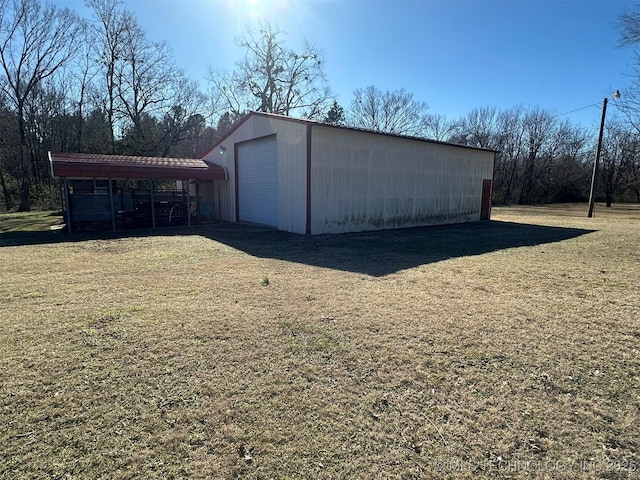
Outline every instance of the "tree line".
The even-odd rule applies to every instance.
[[[87,0],[91,18],[81,18],[74,11],[35,0],[0,0],[0,201],[5,210],[59,207],[59,186],[50,173],[47,151],[183,157],[198,157],[250,110],[269,112],[369,130],[433,139],[497,150],[493,202],[500,204],[587,201],[595,141],[593,132],[541,108],[516,107],[502,111],[489,107],[475,109],[462,118],[454,119],[430,111],[427,103],[406,90],[384,91],[373,85],[355,89],[350,105],[340,106],[331,92],[321,52],[307,41],[295,49],[288,46],[286,33],[266,23],[259,26],[236,40],[240,58],[229,71],[209,70],[205,90],[176,66],[168,44],[151,40],[130,11],[118,0]],[[624,108],[625,118],[607,122],[597,189],[608,204],[620,200],[640,201],[639,131],[632,87]],[[636,46],[639,37],[631,34],[640,21],[636,13],[621,17],[620,29],[625,43]]]

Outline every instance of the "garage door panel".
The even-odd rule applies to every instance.
[[[240,221],[262,224],[277,227],[278,223],[278,196],[277,147],[275,135],[243,143],[238,146],[238,217]]]

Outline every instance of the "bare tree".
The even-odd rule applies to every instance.
[[[494,201],[501,204],[509,204],[512,200],[513,192],[516,185],[520,164],[522,157],[524,144],[523,139],[524,134],[523,121],[524,111],[520,106],[499,113],[496,123],[495,140],[490,142],[497,151],[495,170]]]
[[[625,114],[630,125],[637,133],[640,133],[640,29],[640,5],[637,5],[634,10],[625,12],[618,17],[617,25],[620,32],[620,45],[624,47],[632,47],[634,51],[634,62],[629,73],[632,80],[630,85],[626,89],[622,89],[622,94],[620,100],[615,101],[618,108]]]
[[[201,92],[196,82],[188,79],[182,74],[178,74],[173,88],[175,92],[173,104],[163,116],[163,136],[159,143],[162,147],[160,154],[165,157],[180,143],[186,140],[192,140],[197,133],[202,130],[204,125],[210,116],[205,110],[207,100],[205,95]],[[195,155],[201,152],[194,152],[190,155]]]
[[[119,106],[119,73],[122,68],[122,63],[125,58],[125,46],[127,37],[130,30],[136,27],[135,16],[123,9],[121,0],[88,0],[87,5],[93,10],[94,20],[92,26],[94,54],[100,67],[100,78],[96,84],[94,92],[95,99],[107,116],[110,132],[111,151],[115,149],[116,134],[115,130],[118,118]]]
[[[236,64],[236,69],[232,72],[209,71],[209,79],[213,87],[213,95],[217,101],[220,111],[229,111],[236,116],[247,110],[275,113],[290,116],[295,114],[307,118],[318,118],[323,115],[331,98],[324,71],[321,54],[312,45],[305,41],[299,51],[288,49],[285,45],[283,37],[285,33],[268,24],[264,24],[236,40],[236,44],[245,50],[245,58]]]
[[[78,40],[81,30],[77,16],[68,9],[59,9],[54,6],[48,5],[43,7],[38,0],[0,0],[0,62],[2,77],[0,87],[16,108],[22,160],[20,210],[25,211],[30,210],[30,171],[31,163],[28,152],[27,138],[28,134],[25,118],[25,104],[32,92],[46,79],[50,77],[73,58],[79,46]]]
[[[501,112],[489,107],[474,109],[459,122],[459,126],[450,140],[458,143],[496,150],[494,201],[499,204],[548,202],[562,200],[578,201],[582,199],[589,175],[584,165],[588,136],[583,128],[574,126],[568,121],[560,122],[549,112],[539,108],[528,109],[518,106]]]
[[[7,105],[6,96],[0,90],[0,185],[2,189],[4,207],[7,211],[13,208],[13,202],[10,181],[15,175],[16,165],[15,159],[19,146],[19,142],[17,132],[17,120],[14,113]]]
[[[458,121],[448,119],[445,115],[439,114],[429,114],[425,116],[424,127],[424,135],[428,138],[439,141],[448,141],[453,137],[460,127],[460,122]]]
[[[524,150],[522,176],[520,192],[518,203],[523,204],[533,203],[534,199],[534,194],[539,177],[553,157],[553,151],[544,151],[549,145],[556,123],[553,115],[543,109],[537,108],[526,113],[523,119],[524,133],[523,139],[524,143]]]
[[[82,42],[82,46],[71,69],[71,74],[73,86],[70,90],[72,100],[75,105],[75,115],[77,123],[76,145],[78,151],[82,151],[85,144],[84,118],[89,100],[92,83],[97,75],[99,70],[94,61],[93,52],[93,42],[94,37],[86,22],[83,22]]]
[[[117,73],[117,87],[120,111],[125,118],[130,121],[139,140],[143,140],[144,134],[142,123],[145,115],[151,116],[161,114],[170,107],[176,95],[176,87],[178,87],[178,72],[173,64],[171,55],[168,45],[164,42],[152,42],[147,39],[144,31],[136,24],[126,31],[123,53],[124,57],[121,67]]]
[[[114,150],[119,136],[118,129],[127,133],[130,148],[135,149],[135,143],[150,144],[149,133],[146,128],[155,123],[150,118],[160,119],[167,115],[180,115],[191,108],[185,105],[176,107],[179,94],[186,98],[185,88],[193,89],[174,65],[171,52],[166,42],[155,42],[150,40],[132,13],[123,8],[122,0],[88,0],[88,5],[92,8],[94,17],[93,32],[95,40],[95,55],[101,67],[100,78],[94,91],[97,95],[98,103],[106,114],[111,130],[111,143]],[[204,104],[201,98],[197,102]]]
[[[617,26],[620,31],[620,43],[624,46],[632,46],[640,43],[640,9],[636,8],[636,11],[625,11],[618,17]]]
[[[557,146],[555,150],[552,164],[550,170],[550,190],[545,197],[551,201],[567,202],[586,201],[586,190],[589,184],[589,178],[591,171],[591,146],[589,141],[591,136],[587,129],[580,125],[575,125],[566,120],[558,124],[554,134],[554,142]]]
[[[611,121],[606,126],[599,171],[601,183],[604,191],[606,206],[610,207],[614,200],[615,196],[622,193],[627,189],[637,185],[637,159],[640,153],[640,142],[637,135],[630,132],[627,125],[619,121]]]
[[[482,148],[493,148],[496,139],[495,134],[497,126],[498,113],[496,109],[492,107],[485,107],[481,108],[475,108],[464,117],[460,123],[460,127],[456,136],[455,142]]]
[[[351,126],[374,131],[413,136],[424,136],[426,119],[426,112],[429,108],[426,103],[415,99],[413,94],[402,89],[394,91],[383,91],[374,86],[369,86],[363,89],[354,90],[354,98],[347,116],[347,123]]]
[[[256,109],[256,107],[248,104],[245,93],[235,87],[239,82],[238,75],[234,72],[230,72],[210,69],[208,76],[210,87],[210,94],[212,110],[221,115],[229,112],[236,117],[242,115],[248,110]]]

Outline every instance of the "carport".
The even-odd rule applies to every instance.
[[[62,185],[65,216],[68,231],[107,230],[119,230],[131,228],[153,228],[178,225],[190,226],[195,223],[214,222],[220,220],[220,183],[227,183],[227,172],[223,167],[200,159],[69,153],[48,153],[53,176],[62,179]]]

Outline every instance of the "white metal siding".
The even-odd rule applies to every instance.
[[[313,128],[311,172],[311,234],[334,233],[462,222],[479,220],[483,179],[493,178],[493,152],[463,148],[457,146],[419,141],[318,126]]]
[[[306,139],[306,124],[285,118],[271,117],[257,114],[250,117],[219,144],[225,148],[221,155],[218,145],[203,158],[226,168],[229,176],[229,181],[216,181],[216,201],[219,200],[220,220],[234,222],[238,218],[236,214],[236,199],[235,154],[237,150],[234,146],[239,146],[245,142],[272,135],[276,137],[278,164],[277,168],[278,176],[278,229],[296,233],[305,233],[306,219],[306,154],[307,150]]]
[[[332,233],[479,220],[482,195],[482,181],[493,177],[493,152],[462,148],[457,146],[411,140],[335,128],[313,125],[311,139],[311,234]],[[236,197],[235,154],[244,142],[271,135],[277,138],[277,229],[305,234],[306,212],[307,149],[306,138],[306,124],[275,116],[255,114],[221,142],[225,150],[220,154],[217,146],[204,158],[227,168],[229,181],[216,181],[216,194],[220,200],[222,220],[231,221],[244,217],[241,206],[236,216]]]
[[[276,136],[269,136],[239,144],[237,152],[238,158],[238,215],[240,221],[256,223],[278,227],[278,177]]]

